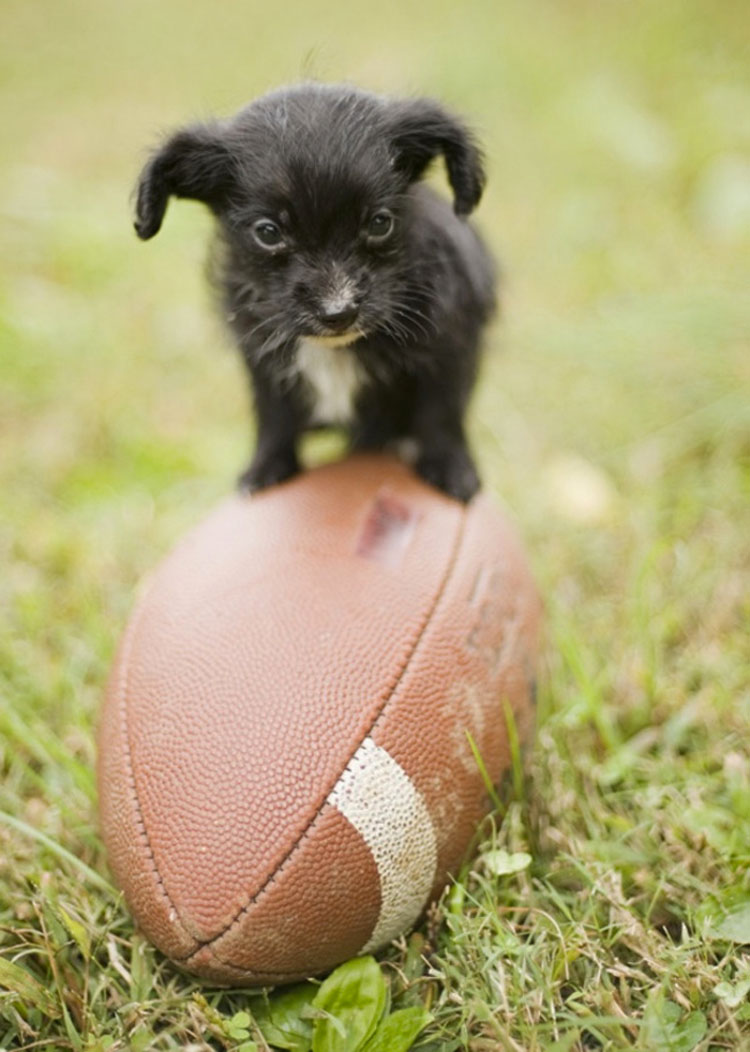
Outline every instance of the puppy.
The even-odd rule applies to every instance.
[[[303,430],[324,425],[344,425],[354,450],[378,450],[409,438],[419,476],[461,502],[469,501],[480,484],[465,438],[464,413],[476,378],[481,332],[494,307],[494,267],[488,251],[465,218],[478,204],[484,185],[483,158],[464,123],[432,100],[391,100],[348,87],[305,84],[267,94],[228,120],[189,126],[172,134],[152,156],[141,175],[137,193],[135,229],[143,240],[159,232],[170,195],[204,201],[219,221],[218,281],[227,315],[251,378],[257,419],[257,449],[239,484],[252,492],[279,482],[298,472],[297,443]],[[433,158],[443,155],[453,195],[453,207],[419,182]]]

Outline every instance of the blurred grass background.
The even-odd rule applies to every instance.
[[[120,904],[92,875],[106,872],[95,826],[93,730],[101,689],[139,577],[230,487],[252,441],[242,369],[214,315],[202,274],[210,220],[194,203],[173,203],[160,238],[143,246],[130,227],[129,194],[148,147],[172,125],[211,114],[227,114],[268,88],[304,77],[354,81],[377,92],[436,94],[468,117],[486,144],[491,180],[476,219],[504,263],[504,319],[493,330],[470,425],[486,483],[510,506],[524,533],[549,608],[539,741],[530,762],[530,785],[486,831],[492,850],[529,851],[532,868],[509,877],[479,863],[468,871],[430,930],[426,964],[414,966],[414,946],[390,956],[396,991],[428,1000],[437,1020],[424,1039],[433,1049],[750,1048],[750,758],[750,598],[750,10],[746,2],[546,0],[286,3],[4,0],[0,14],[0,739],[0,959],[17,969],[0,973],[0,1046],[74,1048],[232,1048],[220,1016],[243,1001],[216,995],[210,1006],[136,939]]]

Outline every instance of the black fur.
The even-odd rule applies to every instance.
[[[418,474],[445,492],[466,502],[480,485],[464,434],[464,412],[476,377],[481,332],[494,307],[494,268],[486,248],[464,218],[479,202],[485,180],[480,152],[464,123],[430,100],[388,100],[347,87],[303,85],[265,95],[228,121],[193,126],[176,132],[149,160],[138,184],[136,230],[146,240],[159,231],[170,195],[201,200],[217,215],[219,232],[218,277],[228,317],[252,379],[258,427],[256,452],[240,483],[253,491],[287,478],[298,470],[296,446],[302,431],[322,421],[314,420],[310,387],[295,365],[300,340],[352,339],[334,351],[335,369],[351,355],[361,382],[348,426],[354,449],[380,449],[404,437],[416,440]],[[417,181],[438,154],[444,158],[454,198],[453,207]]]

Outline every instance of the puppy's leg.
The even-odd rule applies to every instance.
[[[412,427],[412,432],[418,443],[420,452],[415,465],[417,473],[426,481],[450,496],[464,503],[469,501],[479,489],[480,481],[471,454],[468,449],[463,424],[463,417],[466,397],[462,395],[459,384],[452,385],[449,377],[423,379],[418,388]]]
[[[257,436],[256,449],[251,462],[238,481],[239,488],[246,492],[254,492],[283,481],[299,472],[299,468],[296,447],[302,424],[297,408],[292,399],[278,391],[274,385],[261,375],[253,373],[253,385],[257,424]]]
[[[397,384],[393,384],[387,387],[373,383],[365,387],[357,401],[355,417],[350,427],[350,448],[356,452],[378,451],[395,446],[398,440],[406,434],[409,421],[408,406],[413,397],[411,378],[405,377]]]
[[[374,452],[382,450],[396,439],[397,435],[390,419],[373,414],[364,415],[353,424],[350,435],[350,447],[353,452]]]

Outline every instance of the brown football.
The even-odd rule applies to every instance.
[[[499,508],[483,493],[464,506],[428,487],[395,459],[372,454],[316,469],[256,495],[231,497],[182,540],[154,574],[130,621],[114,665],[101,718],[98,767],[101,825],[113,873],[144,935],[181,966],[212,981],[237,985],[282,983],[324,971],[357,954],[377,950],[413,924],[459,866],[490,803],[476,751],[493,782],[501,779],[510,762],[507,705],[522,740],[531,728],[540,603],[522,548]]]

